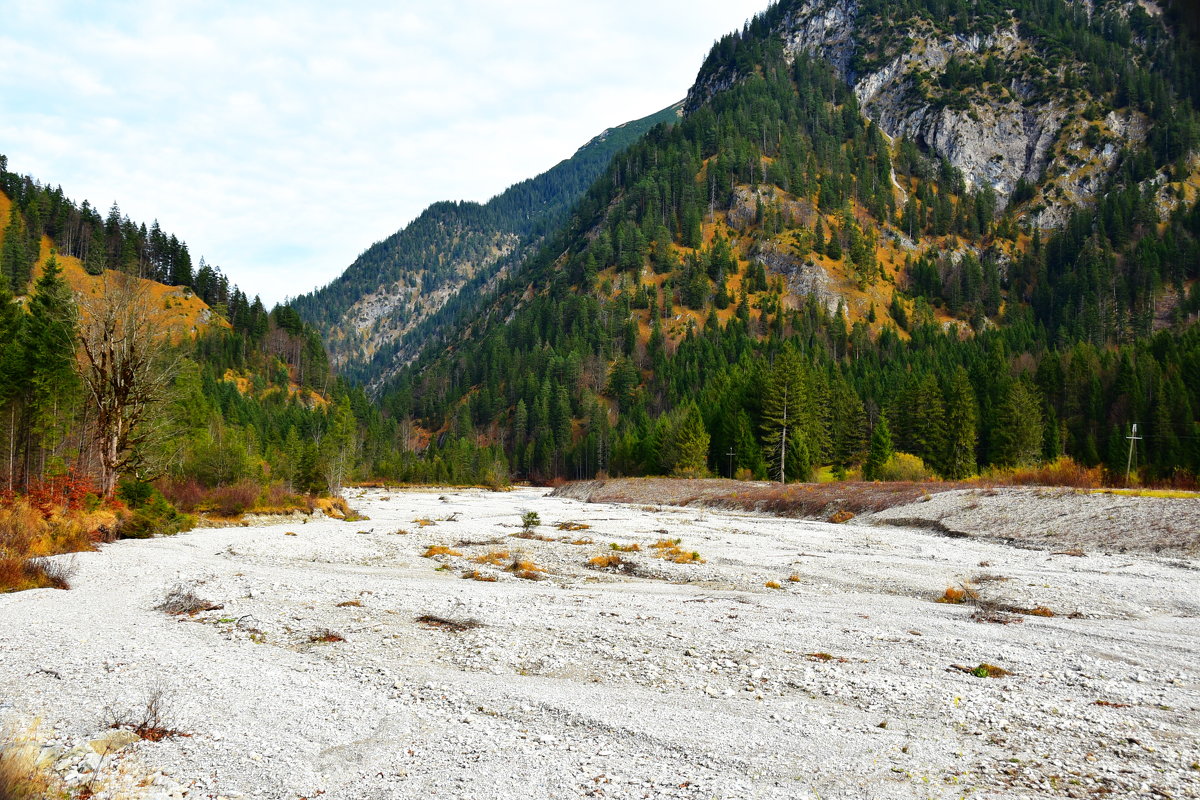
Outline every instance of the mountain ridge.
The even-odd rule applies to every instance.
[[[575,201],[606,166],[612,156],[651,127],[677,118],[682,103],[677,103],[646,117],[608,128],[577,149],[573,155],[535,177],[517,183],[486,202],[442,201],[431,205],[411,223],[367,249],[338,278],[318,290],[289,301],[305,319],[321,328],[335,365],[344,376],[376,386],[413,355],[412,335],[423,323],[451,303],[463,290],[484,291],[538,245],[547,232],[559,226]]]

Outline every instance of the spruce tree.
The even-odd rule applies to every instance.
[[[992,462],[1000,466],[1025,466],[1035,464],[1041,455],[1043,442],[1043,416],[1036,388],[1029,387],[1022,379],[1010,381],[1002,401],[996,411],[992,435]]]
[[[950,479],[962,479],[974,474],[976,467],[977,420],[978,414],[975,396],[965,369],[959,365],[951,378],[946,395],[945,407],[946,411],[946,448],[942,463],[941,475]]]
[[[21,337],[21,357],[27,370],[26,401],[30,416],[30,429],[42,452],[37,471],[45,464],[46,449],[55,449],[64,437],[72,417],[79,384],[75,358],[78,314],[71,289],[64,280],[56,258],[52,255],[47,261],[36,283],[28,305],[28,313]]]
[[[863,479],[872,481],[878,479],[883,466],[894,454],[891,434],[887,422],[886,416],[880,415],[872,433],[868,456],[863,465]]]

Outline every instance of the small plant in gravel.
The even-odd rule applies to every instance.
[[[356,599],[349,600],[337,604],[337,607],[342,608],[361,608],[362,604],[360,600]]]
[[[1002,678],[1010,676],[1012,673],[1005,669],[985,662],[980,664],[976,667],[971,667],[952,663],[951,668],[979,678]]]
[[[571,540],[564,538],[559,541],[576,546],[585,546],[595,544],[594,540],[584,537]]]
[[[641,548],[639,543],[635,543],[624,545],[613,543],[609,546],[611,550],[619,552],[640,552]]]
[[[198,596],[192,587],[185,584],[178,584],[169,590],[163,601],[155,609],[170,615],[179,616],[185,615],[194,616],[202,612],[223,609],[223,605],[215,604]]]
[[[331,629],[324,628],[317,631],[309,637],[309,642],[314,644],[327,643],[339,643],[345,641],[345,637],[340,633]]]
[[[448,547],[440,545],[430,545],[422,556],[426,558],[433,558],[437,556],[461,556],[460,552]]]
[[[145,701],[138,707],[132,710],[119,709],[111,705],[105,709],[105,720],[108,728],[129,730],[143,740],[157,742],[169,738],[189,735],[177,730],[171,720],[171,693],[162,685],[154,685],[148,690]]]
[[[771,580],[764,583],[765,588],[776,590],[779,590],[783,588],[779,581]]]
[[[794,583],[798,583],[802,581],[802,578],[797,574],[793,574],[789,576],[788,581]]]
[[[414,520],[414,524],[415,524],[422,528],[432,526],[436,524],[433,520],[426,518],[419,518]]]
[[[521,517],[521,524],[523,533],[532,533],[534,529],[538,527],[541,523],[540,517],[538,513],[534,511],[525,511]]]
[[[561,531],[574,532],[585,530],[589,530],[591,526],[587,524],[567,521],[557,523],[556,527]]]

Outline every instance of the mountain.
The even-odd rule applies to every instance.
[[[682,104],[676,104],[655,114],[603,131],[573,155],[539,176],[518,183],[486,203],[442,202],[432,205],[402,230],[368,248],[342,275],[323,288],[291,300],[291,305],[322,332],[337,370],[348,378],[377,385],[413,356],[431,326],[422,324],[439,314],[451,317],[461,308],[470,306],[468,299],[486,291],[563,222],[572,207],[613,158],[655,125],[676,121]]]
[[[784,0],[715,45],[702,67],[678,125],[655,128],[616,158],[578,203],[565,225],[473,299],[466,314],[429,319],[428,343],[383,391],[383,409],[408,432],[382,470],[405,479],[469,475],[468,456],[480,442],[500,450],[513,473],[539,480],[617,472],[628,474],[722,472],[807,478],[826,466],[836,474],[962,476],[1069,456],[1084,467],[1124,471],[1132,423],[1145,435],[1144,477],[1187,482],[1200,470],[1200,371],[1198,207],[1200,52],[1183,3],[914,0]]]
[[[1075,204],[1092,200],[1115,168],[1123,151],[1149,144],[1158,162],[1167,163],[1193,150],[1198,136],[1193,124],[1172,102],[1172,96],[1196,100],[1194,49],[1186,39],[1170,35],[1180,24],[1185,4],[1050,2],[1031,0],[1016,2],[937,0],[901,3],[873,0],[808,0],[778,4],[745,32],[724,38],[709,56],[685,104],[690,111],[741,77],[768,28],[789,59],[801,53],[822,57],[852,89],[860,111],[890,137],[904,137],[961,171],[968,187],[990,186],[1001,205],[1036,198],[1018,217],[1031,213],[1042,227],[1061,227]]]

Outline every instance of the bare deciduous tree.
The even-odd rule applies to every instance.
[[[176,364],[168,355],[170,347],[169,333],[155,318],[155,310],[146,284],[131,277],[110,272],[101,280],[99,292],[81,297],[82,321],[80,328],[80,343],[83,356],[83,379],[95,419],[94,434],[100,465],[100,486],[105,496],[113,496],[118,475],[128,471],[139,472],[144,479],[151,456],[148,445],[164,435],[167,415],[154,413],[167,397]]]

